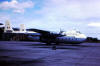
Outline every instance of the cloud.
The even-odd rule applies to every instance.
[[[0,13],[0,23],[5,23],[5,21],[10,19],[10,16],[9,15]]]
[[[11,0],[11,2],[5,1],[1,3],[0,4],[0,9],[6,10],[11,9],[14,11],[12,12],[23,13],[24,12],[26,8],[30,8],[34,6],[34,3],[32,1],[22,2],[21,3],[16,0]]]
[[[63,21],[64,17],[66,19],[77,20],[81,19],[82,20],[92,18],[96,18],[100,17],[100,6],[99,8],[100,4],[100,1],[98,0],[93,1],[95,0],[45,0],[44,6],[42,8],[40,12],[42,14],[44,14],[45,12],[46,17],[52,16],[50,17],[57,19],[62,19]]]
[[[97,22],[91,22],[93,23],[89,23],[88,26],[95,27],[100,27],[100,22],[96,23]]]
[[[82,32],[86,34],[87,33],[88,33],[87,36],[93,36],[98,37],[99,35],[100,34],[96,35],[92,35],[91,33],[100,31],[99,27],[98,28],[94,28],[98,26],[99,26],[100,26],[99,22],[100,20],[100,0],[45,0],[45,1],[43,5],[42,7],[41,5],[41,9],[37,12],[37,14],[41,14],[43,17],[42,16],[42,20],[39,20],[44,23],[42,24],[46,24],[51,26],[55,29],[54,30],[56,29],[63,28],[65,30],[69,30],[73,28],[74,26],[76,30],[77,29],[78,29]],[[95,26],[95,27],[88,27],[90,26]],[[93,22],[91,25],[90,22]],[[96,21],[96,23],[94,22],[92,21]],[[54,29],[50,29],[52,30]]]

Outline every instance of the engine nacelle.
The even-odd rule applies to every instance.
[[[40,41],[40,37],[38,36],[28,36],[29,40],[36,41]]]

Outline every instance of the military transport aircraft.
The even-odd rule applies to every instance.
[[[86,36],[78,31],[75,31],[75,30],[67,32],[61,31],[58,33],[44,30],[36,29],[32,28],[28,29],[25,29],[23,25],[22,25],[20,29],[14,28],[12,28],[9,21],[8,20],[5,24],[5,28],[4,32],[8,33],[6,32],[11,33],[19,33],[26,34],[30,40],[42,42],[49,44],[54,43],[58,44],[61,43],[66,43],[75,44],[79,44],[85,41],[86,40]],[[36,33],[28,33],[28,31],[32,31]],[[19,31],[14,31],[16,30],[21,30]]]

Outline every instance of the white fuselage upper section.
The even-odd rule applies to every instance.
[[[65,36],[78,38],[86,38],[86,36],[78,31],[72,30],[73,31],[63,32],[63,33]]]
[[[63,32],[62,34],[66,35],[65,36],[59,37],[57,37],[57,42],[68,43],[81,43],[85,41],[87,37],[83,34],[78,31],[72,30],[74,31]]]

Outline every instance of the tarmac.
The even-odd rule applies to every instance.
[[[47,45],[43,43],[37,42],[28,42],[12,41],[0,41],[0,66],[100,66],[100,43],[84,43],[77,45],[64,44],[56,45]]]

